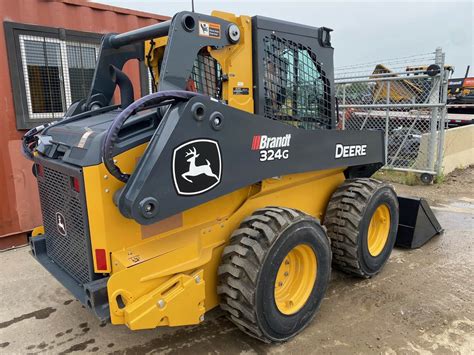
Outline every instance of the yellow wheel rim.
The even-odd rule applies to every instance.
[[[304,306],[312,291],[316,280],[317,270],[317,258],[312,248],[307,245],[301,244],[292,249],[285,257],[278,270],[277,276],[275,281],[274,294],[276,305],[279,311],[284,314],[288,315],[296,313]]]
[[[377,256],[381,253],[385,246],[388,239],[389,234],[390,230],[390,224],[391,220],[390,211],[386,204],[382,204],[377,208],[372,216],[368,229],[368,248],[369,252],[373,257]]]

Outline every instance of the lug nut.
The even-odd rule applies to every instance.
[[[163,299],[159,299],[161,300],[158,300],[157,304],[160,309],[164,308],[166,304],[166,303]]]
[[[200,276],[198,274],[195,278],[196,285],[197,284],[199,284],[201,280]]]

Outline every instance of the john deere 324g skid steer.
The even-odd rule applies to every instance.
[[[369,177],[384,164],[384,139],[382,131],[336,131],[332,49],[329,28],[316,28],[258,16],[248,17],[213,11],[212,16],[182,11],[166,22],[121,34],[107,34],[103,39],[89,97],[72,105],[62,120],[32,130],[24,136],[24,153],[34,161],[34,173],[38,181],[44,225],[33,232],[32,253],[43,266],[101,320],[135,329],[198,324],[204,320],[205,313],[219,306],[241,330],[265,342],[282,342],[298,334],[313,318],[325,294],[332,265],[348,273],[367,278],[377,274],[388,259],[396,239],[399,216],[398,198],[390,186]],[[129,59],[143,61],[148,67],[152,93],[134,101],[134,88],[122,68]],[[120,91],[120,104],[112,104],[116,86]]]

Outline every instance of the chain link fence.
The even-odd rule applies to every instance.
[[[445,124],[447,93],[447,83],[450,69],[444,65],[444,54],[439,47],[435,52],[425,54],[344,67],[336,69],[335,79],[339,113],[339,129],[350,129],[354,130],[375,129],[384,131],[386,144],[386,163],[385,168],[420,173],[428,180],[440,173]]]

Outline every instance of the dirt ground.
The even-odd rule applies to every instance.
[[[399,195],[425,197],[432,203],[434,211],[445,231],[421,248],[414,250],[395,249],[388,263],[380,274],[372,279],[362,280],[333,271],[331,283],[318,315],[308,328],[293,340],[281,345],[265,345],[243,334],[217,311],[211,312],[203,325],[183,328],[170,328],[133,332],[123,326],[99,325],[98,321],[85,309],[29,255],[26,248],[0,253],[0,353],[61,353],[86,352],[136,354],[141,353],[161,353],[200,354],[216,353],[233,354],[276,353],[295,354],[317,353],[334,354],[431,354],[474,354],[474,284],[473,280],[474,262],[474,171],[472,167],[448,176],[443,184],[427,186],[407,186],[394,184]]]
[[[439,184],[427,185],[419,184],[421,185],[411,186],[393,183],[398,194],[404,196],[413,196],[426,198],[428,200],[432,203],[445,203],[448,201],[468,197],[472,197],[474,194],[474,166],[471,166],[465,169],[457,169],[447,176],[445,177],[443,182]]]

